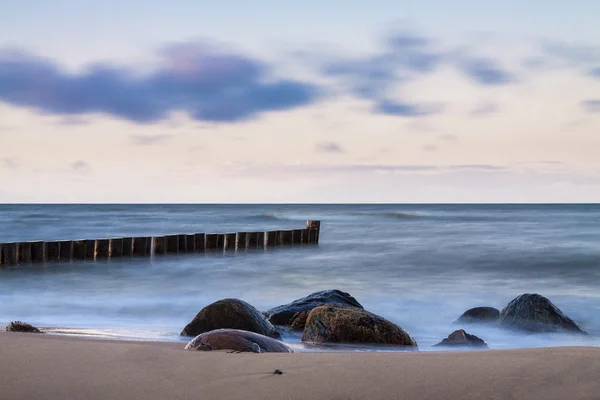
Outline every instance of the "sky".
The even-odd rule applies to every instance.
[[[598,1],[377,1],[176,1],[0,0],[0,203],[88,202],[97,203],[278,203],[331,202],[338,203],[520,203],[600,202],[600,30]]]

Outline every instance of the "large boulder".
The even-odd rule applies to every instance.
[[[281,337],[279,333],[271,323],[267,321],[263,314],[253,306],[239,299],[230,298],[217,301],[203,308],[183,330],[181,336],[196,336],[202,333],[218,329],[237,329],[252,332],[279,339]]]
[[[308,316],[302,338],[302,342],[325,343],[350,343],[395,345],[416,348],[418,343],[405,331],[396,325],[377,315],[360,308],[325,305],[313,309]]]
[[[35,333],[44,333],[41,331],[36,327],[27,323],[19,321],[14,321],[7,325],[6,327],[6,331],[9,332],[14,332]]]
[[[498,309],[491,307],[476,307],[468,310],[463,313],[454,323],[457,324],[465,323],[463,324],[478,323],[492,323],[497,322],[500,316],[500,312]]]
[[[303,298],[294,301],[290,303],[273,308],[265,312],[265,315],[273,325],[279,325],[289,327],[295,330],[302,330],[304,326],[302,322],[306,319],[306,315],[312,310],[317,307],[328,304],[338,306],[348,306],[360,308],[364,308],[357,300],[348,293],[337,290],[325,290],[313,293]]]
[[[488,348],[488,347],[484,340],[481,339],[474,335],[469,334],[465,331],[461,329],[453,332],[446,338],[439,343],[433,346],[436,347],[455,347],[478,348]]]
[[[242,330],[230,329],[219,329],[200,334],[190,341],[185,348],[187,350],[199,350],[203,351],[220,350],[231,350],[235,352],[253,352],[258,353],[275,352],[292,353],[291,349],[283,343],[275,339],[252,332]]]
[[[587,334],[580,326],[567,316],[547,298],[538,294],[522,294],[514,299],[501,311],[499,323],[502,327],[534,333],[547,332],[563,332]]]

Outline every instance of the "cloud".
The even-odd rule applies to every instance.
[[[596,67],[598,68],[592,68],[589,72],[589,74],[590,76],[600,78],[600,67]]]
[[[131,135],[130,138],[134,144],[144,146],[153,145],[158,143],[162,143],[172,138],[172,135],[162,134],[156,134],[154,135]]]
[[[455,135],[449,134],[439,135],[439,140],[445,141],[448,142],[453,142],[458,141],[458,137]]]
[[[473,109],[471,111],[469,114],[473,117],[483,117],[491,115],[498,112],[500,108],[498,104],[491,102],[482,102]]]
[[[0,160],[0,165],[4,168],[10,170],[14,170],[18,169],[19,166],[17,162],[9,158],[4,158]]]
[[[424,150],[422,151],[434,151],[438,149],[437,145],[427,144],[429,145],[424,145],[422,149]]]
[[[318,143],[315,147],[316,151],[322,153],[343,153],[345,152],[343,148],[338,143],[332,142],[320,142],[322,143]]]
[[[473,80],[478,83],[484,85],[502,85],[510,83],[514,81],[512,74],[506,71],[499,65],[490,59],[478,58],[469,58],[459,63],[460,69]]]
[[[374,108],[376,112],[381,114],[411,117],[430,115],[437,113],[442,110],[442,106],[428,105],[419,105],[383,100],[376,104]]]
[[[34,108],[45,112],[63,115],[74,115],[97,112],[140,123],[148,123],[165,119],[174,111],[184,111],[197,120],[219,122],[233,122],[252,118],[264,112],[290,109],[312,103],[318,98],[316,86],[293,80],[269,80],[271,67],[265,63],[243,55],[220,50],[203,43],[181,43],[165,47],[159,52],[162,62],[161,67],[149,74],[143,75],[134,70],[100,64],[92,65],[82,73],[68,73],[49,60],[17,52],[0,52],[0,100],[13,105]]]
[[[85,125],[90,124],[88,123],[90,122],[83,118],[75,116],[66,116],[68,117],[63,117],[59,122],[60,125]]]
[[[592,100],[587,100],[582,102],[582,106],[586,111],[591,112],[597,113],[600,112],[600,100],[596,99]]]
[[[69,165],[69,170],[76,173],[83,174],[88,174],[91,170],[91,166],[86,162],[82,160],[79,160],[74,162]]]

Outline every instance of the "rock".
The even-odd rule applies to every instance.
[[[290,327],[292,330],[299,331],[303,331],[308,317],[309,312],[307,311],[302,311],[295,314],[294,315],[291,319]]]
[[[295,314],[303,312],[308,313],[316,307],[328,304],[339,306],[351,306],[363,309],[363,307],[357,300],[348,293],[337,290],[325,290],[313,293],[303,298],[294,301],[290,303],[276,307],[265,312],[265,317],[274,325],[278,325],[290,327],[294,320]],[[301,324],[296,325],[302,329]]]
[[[293,351],[281,341],[256,333],[242,330],[232,329],[218,329],[208,332],[202,333],[189,342],[185,348],[187,350],[199,350],[203,351],[220,350],[231,350],[235,352],[246,352],[265,353],[269,352],[290,353]]]
[[[448,347],[463,347],[484,348],[488,348],[487,344],[481,339],[474,335],[469,334],[465,331],[461,329],[453,332],[446,338],[439,343],[433,346],[435,347],[439,346]]]
[[[241,300],[229,298],[217,301],[202,309],[184,329],[181,333],[182,336],[196,336],[202,333],[212,331],[218,329],[235,329],[258,333],[267,336],[279,339],[281,337],[279,333],[271,323],[253,306]]]
[[[313,309],[308,316],[302,338],[302,342],[329,343],[348,343],[381,344],[412,347],[416,348],[417,344],[413,338],[401,328],[379,316],[360,308],[325,305]]]
[[[535,333],[546,332],[567,332],[572,333],[587,334],[580,326],[567,316],[547,298],[538,294],[523,294],[513,299],[501,312],[499,322],[501,327]]]
[[[491,307],[476,307],[470,309],[466,311],[454,322],[455,324],[464,323],[466,324],[471,323],[491,323],[495,322],[499,319],[500,313],[498,309]]]
[[[36,333],[44,333],[41,331],[37,328],[27,323],[19,321],[14,321],[9,324],[6,328],[7,333],[8,332],[15,332]]]

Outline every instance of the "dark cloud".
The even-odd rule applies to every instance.
[[[595,113],[600,112],[600,100],[595,99],[593,100],[582,101],[582,106],[586,111]]]
[[[345,152],[341,145],[337,143],[333,142],[320,142],[322,143],[318,143],[315,147],[316,151],[322,153],[343,153]]]
[[[511,73],[508,72],[492,60],[481,58],[471,58],[459,63],[462,72],[478,83],[484,85],[504,85],[513,82],[514,78]]]
[[[172,135],[162,134],[157,134],[153,135],[131,135],[130,138],[134,144],[143,146],[152,145],[165,142],[171,139]]]
[[[0,100],[13,105],[30,107],[55,114],[72,115],[93,112],[104,113],[139,123],[148,123],[165,119],[171,111],[185,111],[196,120],[223,122],[232,122],[251,118],[263,112],[288,109],[312,103],[317,97],[316,89],[313,85],[291,80],[268,80],[270,68],[267,64],[243,55],[225,52],[200,43],[188,43],[169,46],[161,50],[162,66],[151,74],[141,75],[132,70],[107,65],[97,64],[80,73],[70,73],[60,69],[56,64],[48,60],[14,52],[0,53]]]

